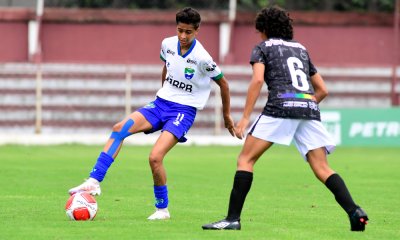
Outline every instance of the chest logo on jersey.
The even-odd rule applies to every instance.
[[[185,77],[187,80],[191,80],[193,78],[195,71],[195,70],[189,67],[190,68],[185,68]]]
[[[171,54],[173,57],[175,54],[175,52],[169,49],[167,50],[167,54]]]
[[[193,60],[189,58],[187,61],[187,63],[197,65],[197,61]]]

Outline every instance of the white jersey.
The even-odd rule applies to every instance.
[[[194,107],[200,110],[203,109],[209,97],[211,89],[210,84],[210,77],[215,81],[223,77],[223,74],[218,66],[214,63],[212,58],[200,43],[200,42],[195,39],[190,48],[184,55],[181,55],[179,41],[177,36],[163,39],[160,58],[166,63],[167,70],[166,79],[162,88],[157,92],[157,96],[166,100],[177,103]]]

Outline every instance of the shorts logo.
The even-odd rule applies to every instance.
[[[184,114],[178,113],[176,120],[173,122],[174,125],[179,126],[180,122],[183,120],[184,116]]]
[[[150,103],[143,108],[155,108],[156,106],[155,107],[154,103]]]
[[[169,49],[167,50],[167,54],[171,54],[173,57],[175,54],[175,52]]]
[[[189,67],[190,68],[185,68],[185,77],[187,80],[191,80],[193,78],[195,71],[195,70]]]

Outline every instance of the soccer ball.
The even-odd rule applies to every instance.
[[[95,217],[97,213],[97,209],[98,209],[97,203],[93,196],[92,196],[86,192],[77,192],[77,193],[71,196],[68,200],[66,204],[66,213],[70,220],[76,221],[83,220],[93,220]]]

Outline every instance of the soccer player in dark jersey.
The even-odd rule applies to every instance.
[[[264,81],[268,86],[269,94],[267,103],[263,111],[250,128],[242,150],[238,158],[238,165],[230,198],[228,216],[219,222],[203,225],[203,229],[226,229],[241,230],[240,217],[246,196],[250,189],[253,178],[253,167],[262,154],[266,151],[275,143],[289,145],[293,140],[303,158],[309,163],[315,175],[334,195],[336,200],[349,216],[352,231],[364,231],[368,218],[364,210],[355,204],[344,182],[340,176],[329,168],[326,156],[330,154],[336,148],[335,144],[321,122],[318,103],[322,101],[328,93],[323,80],[312,63],[306,49],[298,42],[293,40],[292,20],[286,10],[275,6],[263,9],[256,18],[255,27],[259,32],[263,41],[253,48],[250,62],[253,67],[253,76],[249,88],[243,117],[236,126],[236,136],[241,140],[244,136],[244,132],[249,122],[249,118],[258,97]]]

